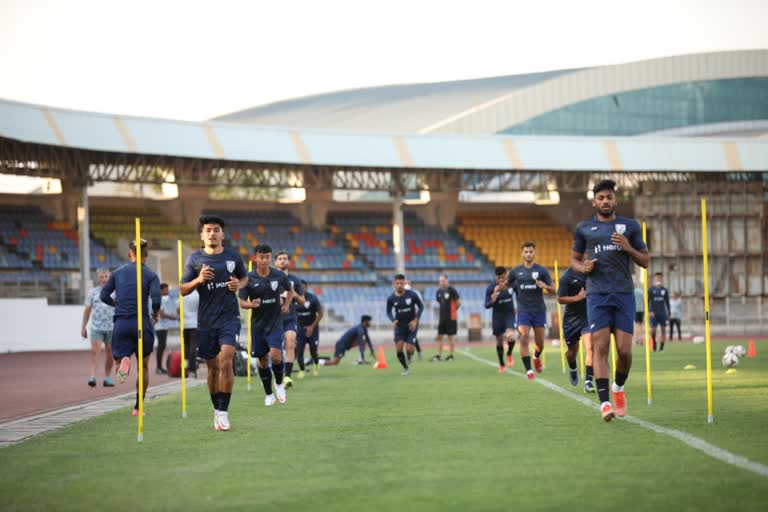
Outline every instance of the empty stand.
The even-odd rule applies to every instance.
[[[461,214],[457,220],[458,225],[457,230],[465,239],[474,243],[481,253],[495,264],[510,267],[518,265],[522,262],[521,253],[521,244],[532,240],[536,245],[536,262],[549,268],[553,268],[555,259],[561,268],[568,266],[571,258],[572,234],[566,227],[555,222],[548,215],[537,213],[517,212],[502,215],[481,213]]]

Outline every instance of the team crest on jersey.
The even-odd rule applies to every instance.
[[[615,227],[615,231],[618,233],[623,235],[626,231],[626,225],[624,224],[616,224]]]
[[[405,300],[405,304],[409,306],[411,305],[412,299],[410,298],[406,298]]]
[[[534,280],[537,280],[539,275],[539,272],[535,271],[537,272],[532,272],[532,276]]]
[[[450,295],[447,291],[444,295],[444,297],[446,300],[450,298]]]
[[[278,286],[278,282],[276,281],[270,281],[271,288],[274,292],[276,290]]]
[[[235,261],[231,260],[226,260],[226,267],[228,272],[233,272],[235,268]]]

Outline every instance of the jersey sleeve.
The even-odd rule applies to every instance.
[[[294,288],[291,283],[291,282],[288,277],[287,274],[283,273],[281,277],[279,279],[279,283],[282,288],[287,291],[290,290]]]
[[[159,278],[156,273],[150,278],[149,285],[149,295],[152,301],[152,308],[154,314],[160,309],[162,301],[162,297],[160,293],[160,285]]]
[[[300,279],[296,279],[296,280],[293,287],[294,287],[294,291],[296,295],[304,295],[304,288],[302,284],[301,283]]]
[[[196,272],[194,266],[193,256],[191,254],[185,263],[183,270],[181,279],[181,283],[187,283],[193,280],[197,277]]]
[[[418,295],[419,294],[413,293],[413,297],[415,305],[418,307],[418,313],[416,314],[416,318],[420,318],[423,312],[424,308],[424,307],[423,303]]]
[[[633,222],[635,227],[630,234],[629,241],[631,246],[638,251],[648,248],[642,238],[642,231],[640,226],[637,222]]]
[[[542,268],[541,271],[541,279],[545,284],[550,285],[553,283],[551,276],[549,272],[546,268]]]
[[[395,318],[392,311],[393,307],[393,301],[391,297],[387,299],[386,310],[386,312],[387,316],[391,322],[395,322]]]
[[[237,258],[235,259],[236,263],[235,264],[235,268],[232,274],[237,278],[241,279],[248,276],[247,271],[243,261],[239,254],[237,254]]]
[[[569,296],[568,289],[568,276],[564,274],[560,278],[559,285],[557,291],[557,297],[565,297]]]
[[[243,288],[239,290],[238,295],[239,298],[243,300],[249,301],[250,299],[250,292],[252,288],[252,280],[249,275],[249,280],[247,284]]]
[[[94,291],[96,290],[91,290],[87,295],[85,299],[84,305],[88,307],[92,307],[93,305],[94,295]]]
[[[574,242],[572,248],[573,252],[581,253],[583,254],[586,250],[587,245],[586,243],[586,239],[583,235],[580,229],[582,225],[581,223],[577,225],[574,231]]]
[[[452,290],[453,300],[455,300],[455,301],[460,299],[460,295],[456,289],[454,288],[450,289]]]
[[[115,289],[115,273],[112,273],[104,287],[101,289],[100,296],[100,300],[104,303],[110,306],[115,307],[117,302],[110,296]]]
[[[493,306],[492,295],[495,288],[494,284],[490,285],[486,288],[485,296],[485,300],[484,304],[486,309],[488,309],[492,307]]]

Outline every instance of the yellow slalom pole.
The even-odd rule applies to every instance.
[[[651,364],[650,335],[648,303],[648,270],[646,267],[642,272],[643,279],[644,301],[644,342],[645,348],[646,370],[647,400],[647,405],[652,405],[652,391]],[[642,230],[643,241],[647,244],[646,235],[646,223],[643,221]]]
[[[559,302],[556,302],[557,304],[558,321],[559,329],[560,351],[561,355],[562,373],[565,374],[566,372],[566,368],[565,345],[564,338],[562,321],[561,306]],[[556,291],[559,287],[559,273],[557,260],[554,261],[555,275],[555,283]]]
[[[247,314],[247,391],[251,391],[251,334],[252,336],[251,327],[252,309],[248,309]],[[252,261],[249,257],[249,262],[248,269],[249,273],[252,272]]]
[[[179,307],[180,338],[181,366],[181,385],[182,407],[182,418],[187,418],[186,387],[186,379],[185,375],[187,370],[186,363],[186,358],[184,340],[184,304],[183,297],[179,295],[180,300]],[[183,270],[182,265],[182,257],[183,249],[181,240],[177,240],[178,262],[178,268],[179,284],[181,284]]]
[[[137,289],[137,323],[138,345],[137,357],[138,363],[138,433],[137,440],[140,444],[143,440],[143,430],[144,404],[143,395],[144,391],[143,387],[143,334],[142,271],[141,267],[142,261],[141,238],[140,234],[141,230],[140,217],[135,218],[135,243],[136,265]]]
[[[707,406],[708,410],[707,423],[714,424],[713,407],[712,384],[711,348],[710,327],[709,283],[708,254],[707,223],[706,199],[702,197],[701,202],[702,234],[703,262],[704,299],[705,317],[706,366],[707,372]]]
[[[583,380],[586,379],[585,353],[583,337],[581,337],[579,345],[579,349],[580,367]]]

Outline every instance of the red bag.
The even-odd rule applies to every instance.
[[[181,355],[180,351],[173,351],[167,356],[166,363],[166,368],[169,376],[179,378],[181,375],[182,362]]]

